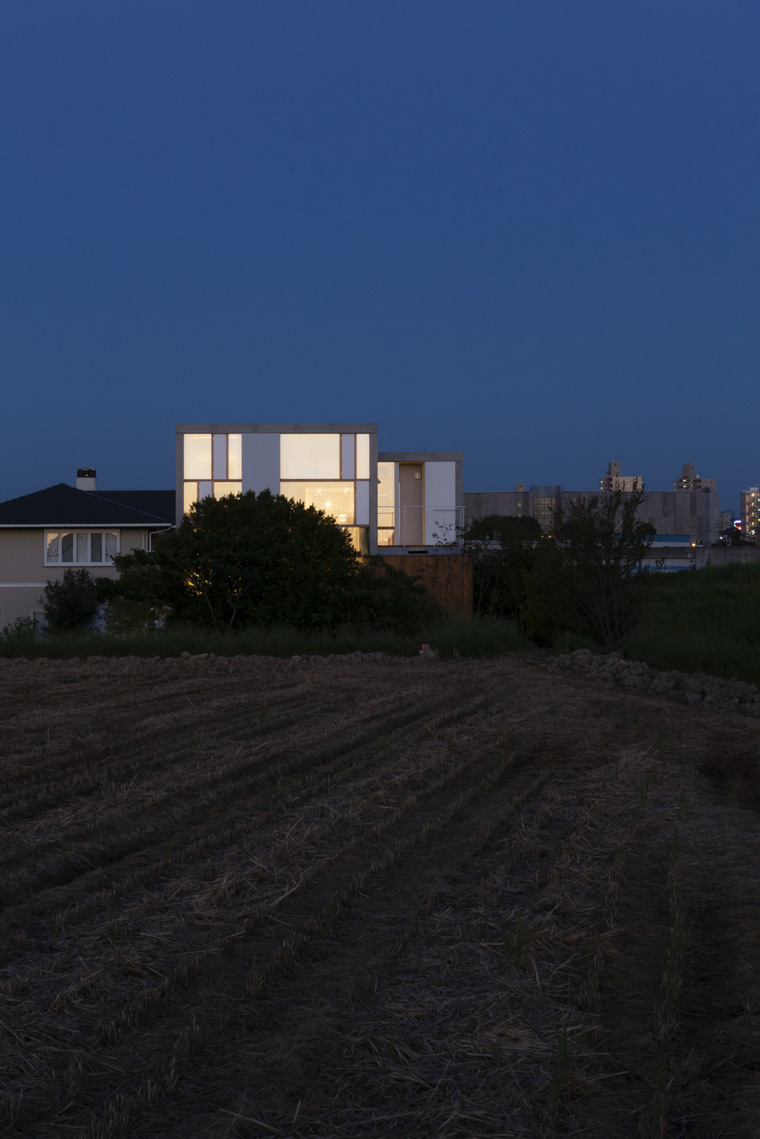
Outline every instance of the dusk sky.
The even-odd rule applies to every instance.
[[[758,438],[760,331],[760,5],[754,0],[42,0],[4,0],[0,8],[0,388],[0,500],[73,480],[77,466],[96,466],[101,489],[172,487],[175,422],[377,421],[381,450],[462,450],[465,491],[509,490],[517,482],[593,490],[612,459],[653,489],[670,489],[684,461],[717,480],[723,508],[738,508],[738,489],[760,481]]]

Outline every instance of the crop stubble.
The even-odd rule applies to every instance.
[[[757,1055],[760,1029],[760,848],[756,813],[736,805],[757,771],[752,725],[507,660],[492,663],[364,660],[315,662],[235,658],[169,661],[1,662],[2,753],[0,884],[2,916],[0,1129],[9,1136],[329,1136],[756,1135],[760,1108]]]

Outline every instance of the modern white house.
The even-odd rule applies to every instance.
[[[177,425],[177,518],[199,499],[251,490],[257,492],[268,489],[322,509],[350,533],[355,548],[362,553],[431,552],[455,541],[463,520],[462,454],[458,452],[379,452],[377,423],[276,424],[208,423]]]

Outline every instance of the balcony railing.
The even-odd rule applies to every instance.
[[[464,519],[464,506],[439,506],[427,504],[423,506],[378,507],[378,541],[380,545],[405,546],[451,547],[458,548],[461,543],[461,535]]]

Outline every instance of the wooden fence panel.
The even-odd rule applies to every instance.
[[[381,555],[382,560],[418,579],[426,586],[431,596],[437,600],[448,615],[472,617],[473,612],[473,572],[472,559],[466,555],[449,554],[415,555]]]

